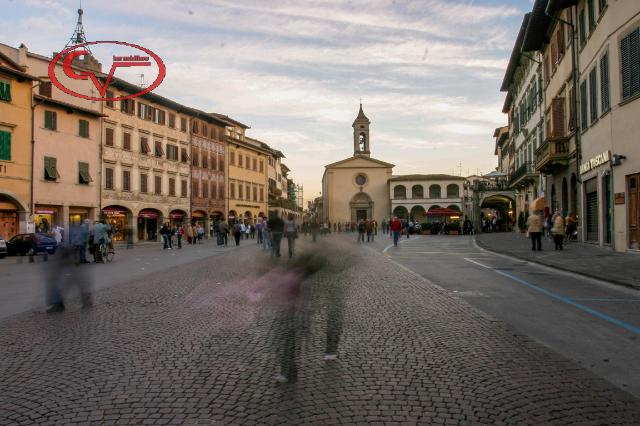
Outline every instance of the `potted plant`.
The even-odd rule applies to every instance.
[[[454,221],[452,222],[451,222],[446,225],[447,229],[449,235],[459,235],[460,231],[460,222],[458,221]]]

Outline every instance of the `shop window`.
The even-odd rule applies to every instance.
[[[57,130],[57,114],[55,111],[45,110],[44,115],[44,128],[46,129],[53,130]]]
[[[57,170],[57,162],[56,158],[52,157],[44,157],[44,176],[45,180],[52,181],[56,181],[59,177]]]
[[[11,160],[11,139],[12,135],[11,132],[4,131],[0,131],[0,160],[9,161]]]
[[[79,184],[88,185],[91,181],[92,183],[92,179],[89,172],[89,164],[85,162],[79,162],[78,165],[78,172]]]

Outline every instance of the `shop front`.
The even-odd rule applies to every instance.
[[[580,170],[583,186],[583,193],[584,197],[583,208],[583,237],[586,242],[596,243],[600,245],[608,245],[612,244],[613,232],[613,199],[612,182],[610,164],[610,152],[606,151],[592,157],[581,164]]]
[[[209,217],[210,221],[210,226],[209,230],[211,238],[217,231],[217,227],[219,223],[219,222],[224,220],[224,214],[220,211],[213,211]]]
[[[0,196],[0,235],[3,239],[8,240],[15,235],[20,233],[19,222],[19,208],[17,204],[10,200]]]
[[[186,220],[186,214],[184,211],[180,210],[174,210],[170,212],[169,217],[170,225],[172,229],[177,226],[182,226],[184,223],[185,218]]]
[[[137,222],[138,241],[157,241],[158,237],[159,227],[162,222],[162,216],[160,212],[154,209],[144,209],[139,212]]]
[[[62,226],[62,219],[61,208],[57,206],[36,205],[33,217],[36,232],[47,233],[52,232],[54,226]]]
[[[208,229],[208,217],[206,213],[204,211],[200,210],[196,210],[192,212],[192,217],[191,221],[192,225],[196,226],[202,226],[205,231],[205,235],[207,234],[206,230]]]
[[[114,229],[114,241],[128,241],[131,236],[131,225],[130,223],[131,213],[127,208],[119,206],[109,206],[102,209],[102,214],[108,224],[110,224]]]

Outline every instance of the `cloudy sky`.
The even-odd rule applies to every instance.
[[[107,0],[83,0],[85,30],[89,41],[114,39],[140,44],[160,54],[167,66],[167,77],[157,92],[181,103],[209,111],[227,114],[251,126],[248,135],[262,140],[283,151],[294,179],[305,186],[305,200],[319,194],[324,165],[352,155],[352,122],[357,114],[360,97],[371,123],[371,156],[396,164],[394,174],[425,173],[487,173],[495,167],[492,132],[506,121],[501,111],[504,95],[498,91],[522,16],[531,9],[531,0]],[[79,0],[0,0],[0,42],[16,47],[24,42],[31,51],[48,55],[63,48],[74,29]]]

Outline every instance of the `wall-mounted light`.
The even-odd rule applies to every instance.
[[[614,154],[612,155],[611,164],[612,166],[616,166],[621,165],[622,161],[625,160],[626,160],[626,156],[619,154]]]

